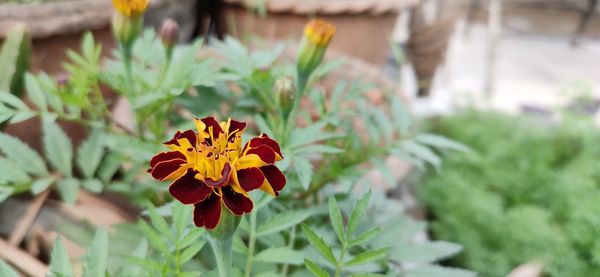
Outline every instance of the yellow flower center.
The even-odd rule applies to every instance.
[[[327,46],[330,42],[332,38],[336,31],[336,29],[334,25],[326,21],[317,19],[309,22],[306,26],[304,31],[305,35],[311,43],[315,44],[319,46]]]
[[[113,4],[115,8],[118,12],[124,16],[129,17],[135,17],[139,16],[145,12],[150,1],[151,0],[112,0]]]

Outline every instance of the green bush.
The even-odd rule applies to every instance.
[[[437,132],[472,147],[473,151],[466,154],[451,153],[443,157],[443,171],[439,173],[429,171],[424,178],[424,183],[419,190],[420,196],[429,209],[433,220],[431,228],[436,239],[454,241],[464,245],[465,251],[453,262],[480,272],[482,276],[504,276],[518,265],[532,261],[543,262],[546,276],[597,276],[600,269],[600,216],[600,132],[591,123],[581,119],[571,119],[559,124],[523,116],[512,116],[495,113],[471,111],[437,120],[430,125]]]

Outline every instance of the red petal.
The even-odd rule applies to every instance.
[[[279,155],[279,156],[283,157],[282,153],[281,152],[279,144],[275,141],[267,136],[266,134],[263,134],[259,137],[253,138],[250,142],[250,147],[253,148],[257,147],[261,145],[266,145],[273,149],[273,151]]]
[[[166,145],[175,145],[179,146],[179,144],[178,140],[182,138],[186,138],[190,143],[191,145],[195,147],[197,141],[197,137],[196,133],[192,130],[187,130],[183,132],[179,131],[178,130],[172,139],[164,143]]]
[[[190,143],[193,147],[196,147],[197,137],[197,133],[192,130],[187,130],[182,133],[181,134],[178,139],[182,138],[186,138]]]
[[[246,191],[250,191],[258,188],[264,183],[265,177],[259,168],[249,168],[248,169],[244,169],[237,171],[238,180],[242,188]]]
[[[275,166],[273,165],[270,165],[262,167],[260,169],[264,175],[267,179],[270,185],[277,196],[279,195],[279,191],[281,191],[284,187],[286,183],[286,179],[282,172]]]
[[[212,134],[215,139],[218,137],[221,132],[223,132],[223,131],[217,120],[213,117],[207,117],[200,120],[205,124],[206,124],[206,128],[204,131],[208,132],[209,131],[209,127],[212,127]]]
[[[198,173],[193,170],[189,169],[186,174],[181,177],[172,183],[169,188],[169,191],[171,195],[184,204],[194,204],[200,202],[204,200],[212,193],[212,189],[209,188],[206,184],[199,180],[197,180],[194,176]]]
[[[157,163],[152,169],[151,174],[154,178],[159,180],[161,181],[175,171],[182,165],[186,163],[186,161],[185,160],[177,159],[172,159],[174,160],[165,161]]]
[[[194,213],[193,218],[194,222],[197,227],[204,227],[208,229],[214,229],[218,224],[220,219],[221,209],[221,204],[220,197],[213,193],[207,198],[203,201],[195,204],[194,209]]]
[[[185,155],[177,151],[172,151],[168,152],[162,152],[156,155],[152,158],[150,162],[150,166],[153,167],[157,164],[161,162],[162,162],[175,159],[181,159],[185,161],[186,159]]]
[[[247,154],[255,154],[259,156],[261,160],[268,164],[273,164],[275,161],[275,154],[274,150],[270,147],[266,145],[259,145],[258,147],[252,148],[248,150]]]
[[[228,132],[230,135],[233,134],[235,133],[233,132],[238,132],[243,131],[246,127],[247,124],[244,122],[237,121],[235,120],[231,120]]]
[[[230,185],[222,188],[222,194],[224,203],[230,211],[236,215],[240,215],[251,212],[253,208],[252,200],[241,194],[234,192]]]
[[[205,182],[209,187],[220,187],[228,183],[231,173],[231,167],[229,163],[226,163],[223,168],[221,173],[222,177],[218,180],[206,179]]]

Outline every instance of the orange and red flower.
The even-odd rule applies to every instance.
[[[219,223],[222,205],[238,216],[252,211],[253,203],[247,192],[256,189],[260,189],[274,196],[278,196],[280,191],[286,184],[285,175],[273,164],[283,158],[278,143],[264,134],[258,137],[253,138],[242,147],[242,134],[246,127],[246,123],[230,120],[220,123],[212,117],[194,120],[198,131],[188,130],[183,132],[178,131],[172,139],[164,143],[171,151],[158,153],[150,162],[150,172],[153,177],[161,181],[166,180],[174,181],[169,188],[170,194],[183,204],[194,205],[194,223],[199,227],[214,229]]]

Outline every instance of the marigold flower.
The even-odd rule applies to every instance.
[[[113,0],[113,5],[118,12],[124,16],[129,17],[137,17],[143,14],[147,8],[149,4],[150,0]]]
[[[154,156],[150,162],[151,167],[149,171],[153,177],[161,181],[168,180],[173,181],[169,188],[170,194],[183,204],[191,204],[195,205],[193,218],[196,226],[214,229],[218,224],[220,219],[222,205],[236,215],[252,212],[253,203],[247,192],[260,189],[274,196],[278,196],[279,192],[286,184],[285,175],[273,164],[283,158],[278,143],[264,134],[258,137],[253,138],[242,147],[242,134],[246,127],[246,123],[231,120],[219,123],[213,116],[202,119],[194,119],[198,132],[188,130],[183,132],[178,131],[172,139],[164,143],[171,151],[163,152]]]
[[[309,22],[304,29],[304,37],[300,46],[298,56],[297,67],[299,74],[307,78],[316,68],[322,61],[327,48],[336,31],[335,27],[331,23],[317,19]]]

